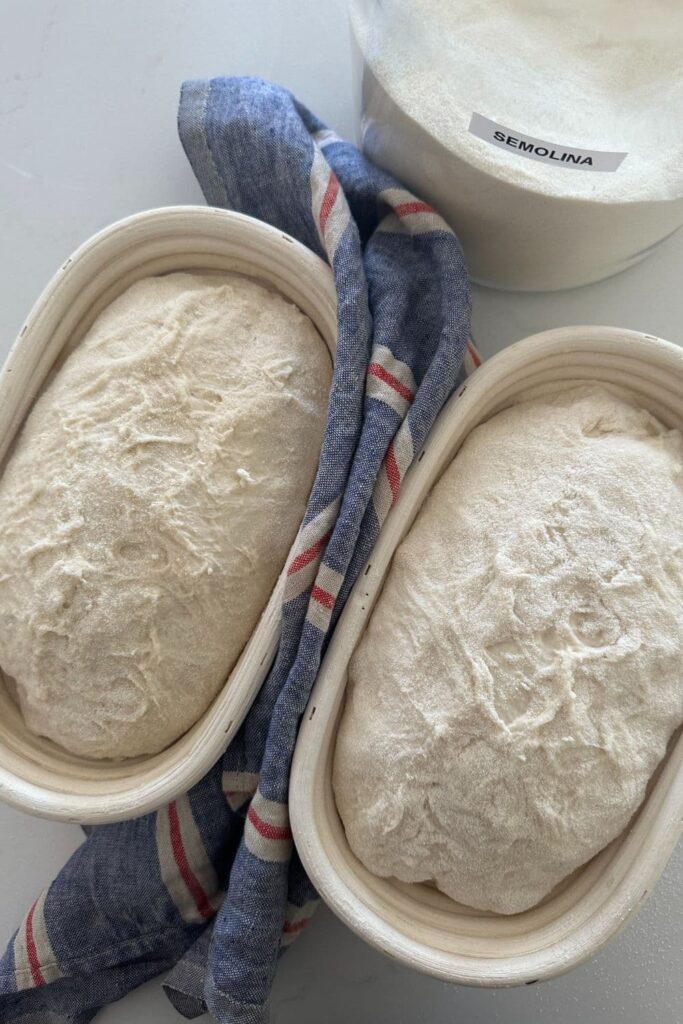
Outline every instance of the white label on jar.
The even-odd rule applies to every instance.
[[[617,170],[627,154],[623,152],[615,152],[581,149],[546,141],[529,136],[502,125],[477,113],[472,113],[469,130],[472,134],[493,145],[519,156],[545,163],[585,171],[612,172]]]

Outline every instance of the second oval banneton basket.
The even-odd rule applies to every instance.
[[[418,514],[424,500],[469,433],[477,425],[518,400],[583,381],[598,381],[628,389],[638,402],[670,427],[683,428],[683,349],[640,333],[605,327],[568,327],[535,335],[509,347],[478,369],[451,399],[438,418],[383,527],[378,542],[341,615],[313,691],[298,738],[290,787],[290,811],[296,846],[308,874],[325,901],[343,921],[372,945],[410,966],[450,982],[487,986],[526,984],[564,972],[596,953],[642,905],[661,873],[683,829],[683,729],[678,729],[631,825],[603,851],[566,880],[538,906],[509,918],[459,905],[429,885],[404,883],[372,875],[351,852],[335,803],[330,774],[337,730],[343,707],[349,660],[366,626],[397,547]]]
[[[172,207],[143,212],[113,225],[91,238],[65,262],[35,304],[0,375],[0,468],[32,404],[61,357],[80,342],[98,314],[133,283],[141,278],[179,271],[236,272],[256,279],[296,304],[312,320],[332,357],[336,341],[336,295],[330,267],[306,247],[269,225],[240,214],[204,207]],[[114,761],[101,761],[75,756],[29,731],[0,674],[0,798],[27,812],[50,818],[87,823],[110,822],[141,815],[184,793],[210,769],[235,734],[270,668],[278,643],[283,572],[252,635],[222,689],[197,723],[173,744],[157,755]]]

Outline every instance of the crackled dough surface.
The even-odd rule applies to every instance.
[[[621,832],[642,800],[648,782],[683,714],[683,439],[617,393],[588,384],[509,408],[474,430],[425,503],[411,531],[398,550],[368,627],[351,661],[346,705],[337,739],[333,779],[337,803],[351,848],[371,872],[409,882],[430,881],[458,902],[507,914],[529,909]]]
[[[0,480],[0,667],[10,677],[28,727],[78,754],[117,758],[160,751],[199,718],[224,682],[254,628],[293,542],[316,470],[331,377],[330,356],[310,320],[293,305],[253,281],[238,276],[173,274],[139,281],[104,311],[34,406]]]

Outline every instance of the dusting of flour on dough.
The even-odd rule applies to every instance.
[[[599,386],[583,385],[514,406],[474,430],[429,496],[407,538],[401,544],[366,631],[350,663],[347,701],[337,740],[333,779],[337,803],[352,850],[371,872],[409,882],[431,881],[459,903],[508,914],[529,909],[621,832],[641,802],[649,780],[683,714],[683,440],[621,394]]]
[[[301,519],[317,465],[331,376],[330,358],[311,321],[282,297],[238,275],[172,275],[138,281],[103,312],[34,406],[0,480],[0,667],[11,677],[27,726],[78,754],[117,758],[160,751],[198,719],[224,682],[254,628],[283,565]]]

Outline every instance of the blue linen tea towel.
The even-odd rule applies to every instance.
[[[86,840],[29,910],[0,962],[0,1020],[5,1024],[86,1024],[100,1007],[175,964],[164,990],[179,1011],[191,1019],[208,1009],[220,1023],[261,1024],[268,1019],[268,999],[278,956],[308,922],[318,899],[294,851],[287,806],[290,766],[298,729],[330,631],[438,411],[477,354],[469,344],[470,288],[462,252],[454,235],[437,214],[328,129],[287,91],[252,77],[185,82],[179,108],[180,138],[208,203],[253,215],[292,235],[330,262],[338,296],[338,342],[326,430],[317,475],[287,573],[280,644],[272,669],[235,739],[219,762],[191,791],[157,812],[128,822],[86,829]]]

